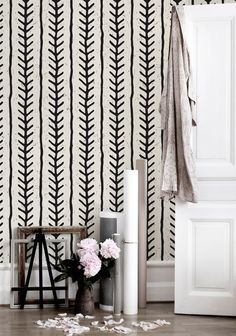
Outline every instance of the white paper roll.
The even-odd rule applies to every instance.
[[[138,253],[138,304],[139,308],[146,308],[147,274],[147,263],[146,259],[147,251],[147,160],[141,159],[136,159],[136,168],[138,171],[138,186],[139,190],[138,199],[139,199],[138,206],[138,240],[139,244]]]
[[[138,313],[138,243],[124,243],[124,289],[123,310],[124,314],[133,315]]]
[[[125,221],[124,230],[124,242],[138,242],[138,170],[126,170],[124,173],[124,217],[125,215],[124,223]]]

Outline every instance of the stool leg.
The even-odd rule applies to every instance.
[[[55,301],[55,304],[56,308],[59,308],[59,305],[56,291],[54,283],[52,271],[49,257],[48,252],[47,246],[45,238],[43,235],[42,240],[44,248],[45,255],[48,271],[49,276],[51,284],[53,296]]]
[[[43,239],[42,234],[39,234],[39,266],[39,303],[40,309],[43,309],[43,273],[42,256],[42,247]]]
[[[24,306],[26,298],[28,288],[30,280],[33,264],[38,241],[37,234],[36,236],[33,247],[32,255],[31,255],[29,267],[27,275],[26,282],[22,291],[20,306],[20,309],[24,309]]]
[[[18,287],[24,287],[25,281],[25,252],[26,248],[25,244],[19,244],[18,251],[18,266],[19,264],[18,271]],[[18,238],[20,239],[24,239],[26,238],[24,233],[20,231],[18,231]],[[18,299],[19,305],[22,301],[22,293],[23,292],[19,291],[18,295]]]

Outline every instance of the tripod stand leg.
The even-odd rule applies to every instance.
[[[43,272],[42,257],[42,253],[43,235],[41,234],[39,234],[39,242],[38,240],[39,247],[39,304],[41,310],[43,307]]]
[[[48,252],[45,236],[43,234],[42,240],[44,248],[45,255],[48,271],[51,285],[52,289],[53,296],[55,301],[55,304],[56,308],[59,308],[59,305],[56,291],[54,283],[52,271],[49,257]]]
[[[35,256],[37,246],[38,242],[38,238],[37,235],[36,235],[34,243],[33,248],[32,254],[30,260],[29,267],[25,284],[23,289],[22,292],[20,305],[20,309],[24,309],[25,302],[28,288],[32,271],[33,264]]]

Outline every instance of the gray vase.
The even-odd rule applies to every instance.
[[[94,305],[93,290],[82,286],[78,287],[78,288],[75,300],[75,308],[74,310],[75,314],[80,313],[84,315],[90,315],[94,313]]]

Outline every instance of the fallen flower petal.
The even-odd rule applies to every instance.
[[[91,325],[96,326],[99,324],[99,321],[95,321],[91,322]]]
[[[112,319],[113,317],[113,315],[108,315],[103,317],[105,319]]]
[[[114,327],[111,329],[110,330],[115,332],[119,334],[128,334],[133,332],[133,330],[129,328],[122,326],[117,326],[115,327]]]
[[[118,325],[124,322],[124,319],[120,319],[120,321],[115,321],[111,319],[112,320],[104,321],[105,325]]]
[[[94,319],[95,317],[96,316],[85,315],[84,318],[87,319]]]

